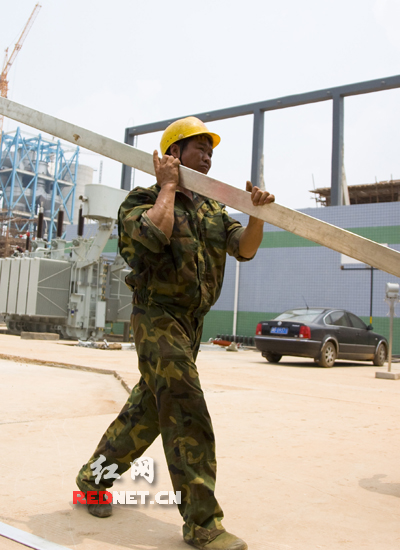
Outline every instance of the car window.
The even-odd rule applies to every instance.
[[[366,326],[364,322],[359,318],[355,315],[349,312],[348,314],[349,316],[353,327],[362,329],[366,329]]]
[[[294,322],[308,323],[312,323],[323,311],[323,309],[311,309],[301,308],[303,309],[289,310],[277,316],[274,320],[284,320]]]
[[[326,324],[330,325],[341,326],[351,326],[347,317],[346,312],[338,310],[339,311],[335,311],[328,315],[325,319]]]

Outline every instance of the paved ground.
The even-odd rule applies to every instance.
[[[316,368],[312,362],[287,358],[278,365],[269,364],[253,351],[234,353],[204,350],[199,354],[198,367],[213,420],[217,439],[218,469],[217,496],[225,512],[225,527],[247,540],[250,550],[340,550],[398,550],[400,546],[400,437],[397,423],[400,411],[400,382],[374,378],[377,368],[369,364],[340,362],[332,369]],[[27,341],[13,336],[0,335],[0,342],[0,490],[0,521],[75,550],[158,549],[168,550],[189,548],[181,541],[181,519],[174,505],[116,505],[113,517],[103,520],[90,516],[83,506],[71,504],[76,472],[90,455],[103,432],[126,400],[127,392],[115,375],[100,372],[116,373],[130,387],[138,380],[136,352],[85,349],[54,342]],[[118,485],[118,490],[149,490],[153,496],[158,490],[172,490],[160,445],[158,440],[147,452],[156,462],[156,480],[151,486],[144,480],[132,481],[128,473]],[[18,550],[24,547],[0,537],[0,549]],[[59,368],[67,365],[101,372]]]

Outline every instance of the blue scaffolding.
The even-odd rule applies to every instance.
[[[53,142],[42,139],[41,135],[29,138],[23,137],[19,127],[14,134],[3,134],[1,138],[0,157],[0,209],[2,221],[13,220],[16,232],[23,233],[30,230],[33,235],[39,207],[43,207],[48,239],[49,243],[56,231],[56,222],[59,209],[63,208],[65,213],[64,220],[72,224],[74,211],[76,183],[78,169],[79,147],[66,151],[59,141]],[[66,153],[71,153],[70,158],[66,158]]]

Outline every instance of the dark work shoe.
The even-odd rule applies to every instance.
[[[111,517],[112,513],[112,503],[103,503],[101,504],[87,504],[88,512],[92,515],[101,518]],[[79,489],[84,495],[87,501],[87,492],[81,487],[80,483],[79,474],[76,479],[76,483]]]
[[[218,536],[210,542],[202,546],[198,545],[193,541],[189,540],[185,540],[186,543],[197,548],[207,550],[247,550],[248,548],[247,544],[243,540],[228,532],[224,532]]]

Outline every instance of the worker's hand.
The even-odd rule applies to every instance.
[[[172,156],[164,155],[160,160],[159,158],[157,149],[153,153],[153,162],[155,170],[157,181],[161,188],[164,186],[169,185],[173,186],[176,188],[179,184],[179,170],[180,160]]]
[[[259,206],[271,203],[275,201],[275,196],[271,194],[266,191],[261,190],[259,187],[255,186],[254,187],[250,181],[246,181],[246,191],[251,192],[251,199],[254,206]]]

